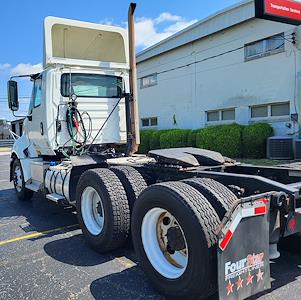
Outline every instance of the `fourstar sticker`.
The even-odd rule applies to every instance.
[[[246,278],[247,282],[246,286],[247,285],[248,287],[248,285],[253,283],[253,278],[254,276],[249,273],[248,274]]]
[[[237,289],[238,291],[241,287],[242,289],[243,279],[241,279],[240,275],[236,283],[237,287]]]
[[[233,289],[234,283],[233,285],[229,279],[229,281],[227,287],[226,286],[227,292],[227,296],[231,293],[233,293]]]
[[[260,282],[258,281],[263,280],[263,276],[264,272],[261,272],[261,269],[259,269],[257,275],[256,273],[257,278],[257,282]]]

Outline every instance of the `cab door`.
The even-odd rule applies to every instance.
[[[49,145],[47,141],[46,115],[46,107],[44,81],[45,83],[44,77],[43,79],[41,74],[40,76],[34,79],[32,95],[29,111],[28,120],[28,137],[38,153],[41,155],[51,155],[52,153],[51,149],[49,149]]]

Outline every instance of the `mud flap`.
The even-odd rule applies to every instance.
[[[244,299],[270,288],[271,287],[270,278],[269,249],[269,232],[268,205],[266,205],[266,213],[247,217],[243,217],[243,213],[239,212],[236,216],[240,214],[240,218],[232,218],[229,222],[224,235],[220,239],[220,246],[217,251],[218,261],[218,277],[219,299],[224,300],[237,300]],[[233,223],[235,228],[231,230]],[[242,206],[239,210],[243,210]]]

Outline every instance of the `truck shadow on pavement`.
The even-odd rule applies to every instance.
[[[125,256],[127,257],[131,255],[129,255],[130,249],[122,249],[122,251],[113,251],[109,253],[103,254],[98,253],[91,249],[86,243],[83,236],[78,229],[78,233],[69,237],[52,241],[45,244],[44,249],[47,255],[60,262],[71,265],[76,266],[96,266],[115,259],[117,257]]]
[[[57,205],[46,200],[44,196],[40,194],[35,195],[31,201],[24,202],[18,201],[15,195],[14,189],[4,189],[0,191],[0,223],[15,223],[19,226],[26,232],[39,232],[55,228],[64,227],[77,224],[77,219],[74,209],[66,208]],[[47,255],[60,262],[74,266],[104,266],[107,261],[114,261],[116,258],[125,257],[136,263],[134,252],[130,244],[121,250],[102,255],[90,249],[85,241],[81,231],[73,228],[73,230],[60,231],[48,234],[44,237],[64,233],[63,238],[52,240],[44,245],[44,250]],[[90,285],[90,291],[96,300],[105,298],[114,299],[134,299],[141,298],[164,299],[150,285],[142,270],[133,264],[131,267],[123,266],[119,266],[114,269],[119,271],[110,274],[110,270],[101,277],[93,281]],[[288,248],[286,244],[280,249],[281,253],[281,257],[271,264],[272,289],[249,299],[267,298],[272,291],[279,289],[287,285],[291,288],[295,287],[294,283],[301,275],[301,238],[297,238],[293,244],[294,249],[296,253],[288,252]],[[218,299],[216,295],[209,300]],[[40,239],[45,238],[42,236],[37,238]],[[99,273],[96,278],[100,276]]]
[[[153,290],[143,272],[137,265],[135,267],[110,275],[100,278],[92,282],[90,286],[90,290],[95,299],[103,299],[105,295],[110,296],[110,299],[134,299],[141,298],[164,299],[164,297],[159,295]],[[301,256],[285,251],[281,250],[281,258],[271,263],[271,269],[272,285],[271,289],[249,298],[249,300],[257,299],[261,297],[265,299],[269,299],[269,293],[297,280],[300,275],[301,277]],[[216,294],[207,299],[210,300],[218,300],[218,295]]]
[[[90,286],[90,291],[93,296],[96,300],[105,299],[139,299],[137,298],[146,299],[164,299],[164,297],[160,295],[152,288],[144,274],[142,270],[139,267],[135,266],[121,272],[106,276],[98,279],[92,282]]]
[[[41,232],[49,230],[78,224],[77,218],[73,208],[58,206],[58,205],[47,200],[44,195],[39,193],[35,194],[31,200],[27,201],[19,201],[16,196],[14,189],[5,189],[0,191],[0,223],[14,223],[22,229],[24,233]],[[56,234],[55,231],[52,235]]]
[[[278,289],[286,285],[293,283],[298,280],[301,275],[301,267],[300,269],[301,261],[301,255],[296,254],[280,248],[281,256],[280,258],[276,260],[271,262],[270,267],[271,265],[271,278],[272,280],[271,285],[271,289],[256,295],[249,299],[258,299],[258,297],[266,295],[273,291]],[[296,299],[301,299],[297,297]]]
[[[165,299],[152,288],[142,270],[136,266],[136,260],[132,246],[129,242],[124,248],[104,254],[98,253],[91,249],[85,242],[82,234],[78,234],[63,239],[52,241],[44,245],[44,250],[48,256],[62,263],[80,267],[84,267],[99,266],[94,271],[97,278],[100,274],[104,274],[101,278],[94,280],[90,285],[90,292],[95,299],[133,299],[142,298]]]

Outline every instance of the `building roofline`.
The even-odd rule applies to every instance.
[[[181,30],[161,41],[143,50],[137,54],[137,63],[139,63],[149,59],[162,53],[166,52],[184,45],[194,41],[205,37],[215,33],[228,28],[232,26],[226,26],[208,34],[202,35],[197,38],[192,39],[182,43],[180,43],[175,47],[170,47],[169,49],[162,51],[158,51],[158,53],[154,55],[147,55],[151,52],[153,52],[158,48],[178,37],[200,26],[204,25],[204,24],[217,18],[221,18],[224,15],[229,14],[233,11],[238,9],[242,9],[244,7],[254,3],[254,0],[243,0],[236,4],[230,6],[206,17]],[[255,7],[253,13],[253,14],[244,18],[240,20],[235,24],[231,25],[236,25],[243,22],[255,17]]]

